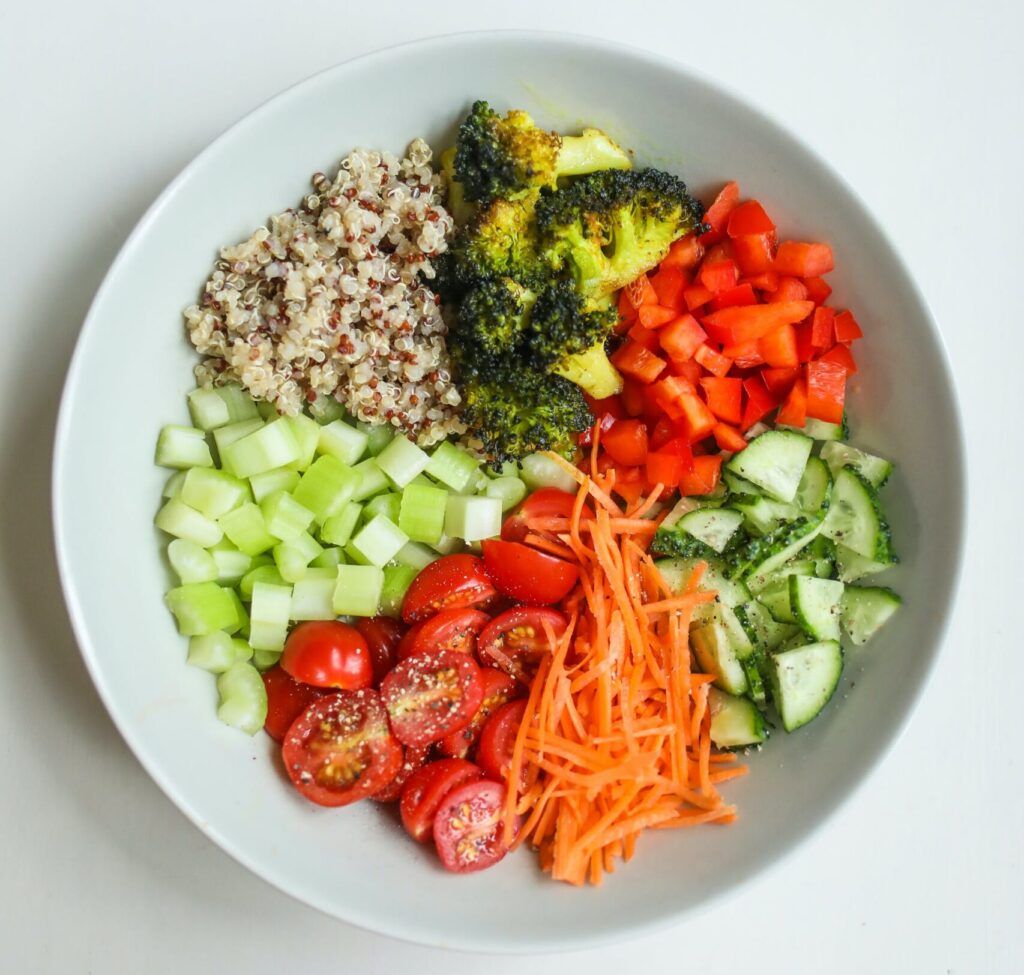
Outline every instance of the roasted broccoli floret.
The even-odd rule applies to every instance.
[[[465,199],[465,194],[462,184],[456,179],[454,171],[455,147],[450,147],[440,155],[441,172],[445,178],[447,190],[447,196],[446,207],[453,217],[457,225],[462,225],[470,219],[475,211],[474,205]]]
[[[564,188],[543,190],[536,207],[537,226],[542,239],[541,250],[553,269],[570,269],[581,292],[590,295],[611,294],[660,262],[675,239],[701,226],[703,207],[689,194],[684,183],[671,174],[653,168],[627,171],[608,170],[584,176]]]
[[[481,374],[485,376],[497,366],[500,361],[515,358],[526,341],[531,311],[537,296],[510,278],[482,278],[474,283],[464,295],[460,304],[453,332],[456,339],[454,345],[460,373],[467,376]]]
[[[454,161],[454,177],[462,184],[465,200],[486,203],[498,197],[508,197],[532,188],[554,186],[559,176],[577,175],[605,169],[628,169],[632,164],[626,152],[598,129],[586,129],[580,136],[566,137],[540,129],[526,112],[511,109],[503,118],[492,110],[486,101],[477,101],[460,126]]]

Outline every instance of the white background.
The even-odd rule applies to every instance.
[[[671,971],[1014,973],[1024,971],[1024,780],[1019,752],[1024,659],[1020,621],[1024,561],[1020,554],[1022,381],[1022,121],[1024,8],[1015,0],[819,3],[736,0],[726,3],[516,0],[505,13],[481,2],[197,0],[159,2],[51,0],[0,4],[0,329],[0,809],[0,971],[14,973],[322,973],[617,972],[626,967]],[[245,872],[186,821],[141,770],[105,715],[79,660],[57,585],[48,510],[49,456],[60,384],[87,304],[125,236],[156,194],[204,144],[256,104],[316,70],[379,47],[429,34],[488,27],[543,27],[604,35],[672,55],[738,90],[823,152],[881,216],[935,310],[953,361],[966,421],[972,481],[970,536],[962,591],[943,657],[918,712],[882,767],[828,826],[783,865],[722,906],[657,937],[589,954],[516,959],[456,955],[393,942],[318,915]]]

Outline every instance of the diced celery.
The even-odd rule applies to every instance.
[[[266,720],[268,704],[266,690],[262,678],[256,668],[248,662],[237,662],[217,678],[217,688],[220,701],[217,711],[218,718],[224,723],[254,737],[261,730]]]
[[[253,650],[245,641],[234,638],[222,630],[201,636],[190,637],[187,659],[188,663],[213,673],[223,673],[235,663],[250,660]]]
[[[376,459],[378,465],[388,478],[399,488],[403,488],[417,475],[423,473],[430,461],[430,456],[423,450],[405,436],[396,436],[381,452]]]
[[[184,503],[176,497],[168,500],[156,515],[154,522],[158,528],[176,537],[192,541],[203,547],[208,547],[217,543],[223,536],[222,528],[214,521]]]
[[[570,473],[555,461],[543,454],[536,453],[521,459],[521,478],[531,492],[544,487],[552,487],[575,494],[578,487],[577,483]]]
[[[292,619],[297,621],[314,620],[333,620],[336,616],[333,607],[333,596],[336,583],[336,572],[331,572],[328,578],[316,577],[302,579],[295,583],[293,589],[290,614]]]
[[[369,437],[366,433],[340,419],[337,419],[319,428],[319,438],[317,450],[321,454],[333,456],[350,466],[356,464],[366,453]]]
[[[401,497],[398,524],[401,530],[412,540],[433,544],[439,542],[443,534],[448,493],[442,488],[411,483],[405,489]]]
[[[326,425],[338,419],[346,419],[348,415],[344,407],[334,398],[319,394],[314,402],[309,406],[310,412],[318,423]]]
[[[256,404],[259,417],[265,421],[271,420],[280,415],[274,403],[266,400],[259,400]]]
[[[271,562],[270,564],[263,564],[252,569],[242,578],[239,584],[239,590],[243,599],[251,600],[255,584],[259,582],[280,586],[286,585],[285,581],[279,572],[275,563]]]
[[[241,551],[226,539],[223,539],[209,550],[209,555],[213,560],[217,570],[217,581],[223,585],[236,585],[245,574],[249,572],[252,566],[252,557]]]
[[[338,513],[324,521],[320,534],[321,540],[328,545],[345,546],[349,541],[362,513],[362,507],[354,502],[347,502]]]
[[[214,520],[237,507],[250,498],[250,491],[247,483],[222,470],[206,468],[192,468],[187,473],[181,489],[180,497],[183,502]]]
[[[365,524],[355,535],[350,542],[348,548],[354,550],[361,558],[371,565],[382,566],[391,561],[408,541],[408,537],[389,519],[382,515],[378,515]]]
[[[258,671],[263,672],[278,664],[282,655],[282,650],[273,651],[269,650],[253,650],[252,664]]]
[[[269,533],[260,507],[252,502],[248,502],[222,516],[218,523],[232,543],[243,552],[251,556],[255,556],[270,550],[279,540]]]
[[[217,581],[218,576],[218,567],[212,555],[206,549],[191,540],[176,537],[168,544],[167,555],[173,569],[183,584]]]
[[[484,472],[478,471],[461,491],[454,492],[454,493],[464,495],[484,495],[490,479]]]
[[[282,542],[273,548],[273,554],[278,570],[286,582],[294,583],[306,575],[309,565],[323,550],[317,541],[307,532],[303,532],[287,541]]]
[[[240,477],[247,477],[276,468],[293,464],[302,458],[302,449],[294,433],[288,418],[280,417],[269,422],[260,429],[228,445],[221,453],[223,468]]]
[[[245,419],[214,430],[213,437],[219,457],[223,460],[224,452],[230,445],[262,428],[264,424],[258,416],[253,418]]]
[[[526,485],[520,478],[512,476],[503,476],[493,479],[489,479],[484,492],[488,497],[495,497],[500,500],[503,513],[509,511],[523,500],[527,493]]]
[[[232,591],[221,587],[212,581],[185,585],[170,590],[166,595],[166,602],[177,621],[179,631],[182,635],[191,636],[205,635],[222,629],[230,630],[238,624],[235,604],[231,597]]]
[[[368,435],[367,450],[370,457],[376,457],[392,441],[394,434],[394,428],[385,424],[372,424],[361,421],[357,423],[357,428]]]
[[[346,563],[345,555],[340,547],[327,547],[310,564],[311,568],[321,568],[334,569],[337,565]]]
[[[383,494],[377,495],[369,499],[363,507],[363,517],[366,522],[381,514],[397,524],[399,518],[402,499],[402,495],[390,492]]]
[[[466,451],[446,441],[441,443],[435,448],[425,469],[426,473],[456,492],[464,490],[476,475],[479,467],[479,461]]]
[[[471,542],[491,538],[500,534],[502,509],[500,500],[496,498],[460,495],[451,495],[448,499],[445,520],[445,534]]]
[[[419,542],[408,541],[395,556],[395,562],[413,568],[419,571],[440,557],[437,552]]]
[[[464,547],[464,542],[460,539],[443,534],[440,540],[436,543],[430,546],[435,552],[442,556],[456,553],[462,551]]]
[[[189,412],[195,427],[208,431],[227,424],[231,421],[230,411],[226,402],[212,387],[200,387],[191,391],[187,397]]]
[[[248,392],[236,383],[228,383],[223,385],[215,386],[214,391],[224,402],[228,408],[229,420],[233,423],[259,417],[257,405]]]
[[[351,497],[353,501],[362,501],[379,493],[389,490],[390,486],[388,479],[376,462],[376,458],[368,458],[351,469],[359,476],[359,480]]]
[[[181,489],[188,472],[187,470],[178,470],[170,477],[166,483],[161,496],[165,499],[180,496]]]
[[[300,472],[308,469],[316,454],[317,445],[319,438],[320,426],[313,418],[301,413],[296,415],[286,417],[300,447],[300,458],[290,466]]]
[[[235,622],[223,628],[227,631],[232,634],[240,633],[244,635],[248,635],[250,621],[248,613],[236,589],[230,588],[226,590],[229,594],[236,616]]]
[[[265,650],[280,651],[284,646],[290,614],[292,590],[290,586],[280,586],[257,581],[253,587],[250,611],[250,635],[249,642],[254,650]]]
[[[254,499],[258,503],[268,496],[278,491],[293,492],[300,479],[299,471],[287,468],[279,468],[250,477],[249,481]]]
[[[302,476],[292,495],[297,502],[312,512],[317,523],[322,524],[329,518],[339,513],[350,499],[361,481],[357,469],[349,467],[334,457],[324,456],[316,459],[310,467]]]
[[[337,579],[333,596],[333,608],[336,614],[369,617],[377,614],[384,580],[384,571],[377,566],[339,565],[337,569]]]
[[[156,444],[155,461],[157,465],[171,468],[184,469],[195,467],[213,467],[213,460],[204,431],[196,428],[177,425],[166,425],[161,430]]]
[[[313,513],[295,500],[293,496],[283,491],[277,491],[260,501],[260,508],[263,514],[268,532],[286,542],[307,530],[313,519]]]
[[[406,592],[420,570],[410,565],[387,565],[383,570],[384,576],[382,590],[379,603],[379,613],[400,619],[402,602]]]

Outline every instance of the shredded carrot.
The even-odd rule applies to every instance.
[[[624,511],[611,498],[615,474],[599,474],[594,449],[588,474],[557,455],[550,455],[579,485],[571,517],[529,519],[530,543],[578,564],[580,584],[561,605],[570,622],[560,638],[548,633],[552,648],[532,681],[526,714],[514,744],[509,781],[527,785],[509,790],[505,814],[505,840],[516,845],[527,841],[538,850],[541,866],[555,878],[574,884],[599,884],[618,859],[629,860],[643,831],[734,821],[737,811],[718,792],[717,785],[746,773],[733,754],[716,752],[711,743],[708,695],[712,676],[694,670],[688,639],[690,618],[697,606],[716,597],[697,590],[705,568],[699,564],[681,593],[670,592],[647,549],[659,521],[655,507],[661,495],[660,487]],[[519,833],[513,838],[516,815],[524,817]]]

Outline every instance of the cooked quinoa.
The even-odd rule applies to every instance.
[[[200,385],[237,380],[256,398],[271,401],[280,413],[295,414],[319,395],[334,397],[357,419],[396,426],[425,446],[466,430],[457,413],[461,398],[454,384],[445,343],[446,328],[436,296],[425,282],[435,277],[432,259],[445,252],[454,222],[442,204],[443,180],[431,167],[431,149],[422,139],[415,139],[401,160],[391,153],[357,148],[343,160],[333,181],[321,172],[312,177],[313,192],[296,208],[279,213],[244,242],[223,248],[199,303],[184,310],[189,338],[205,358],[195,369]]]

